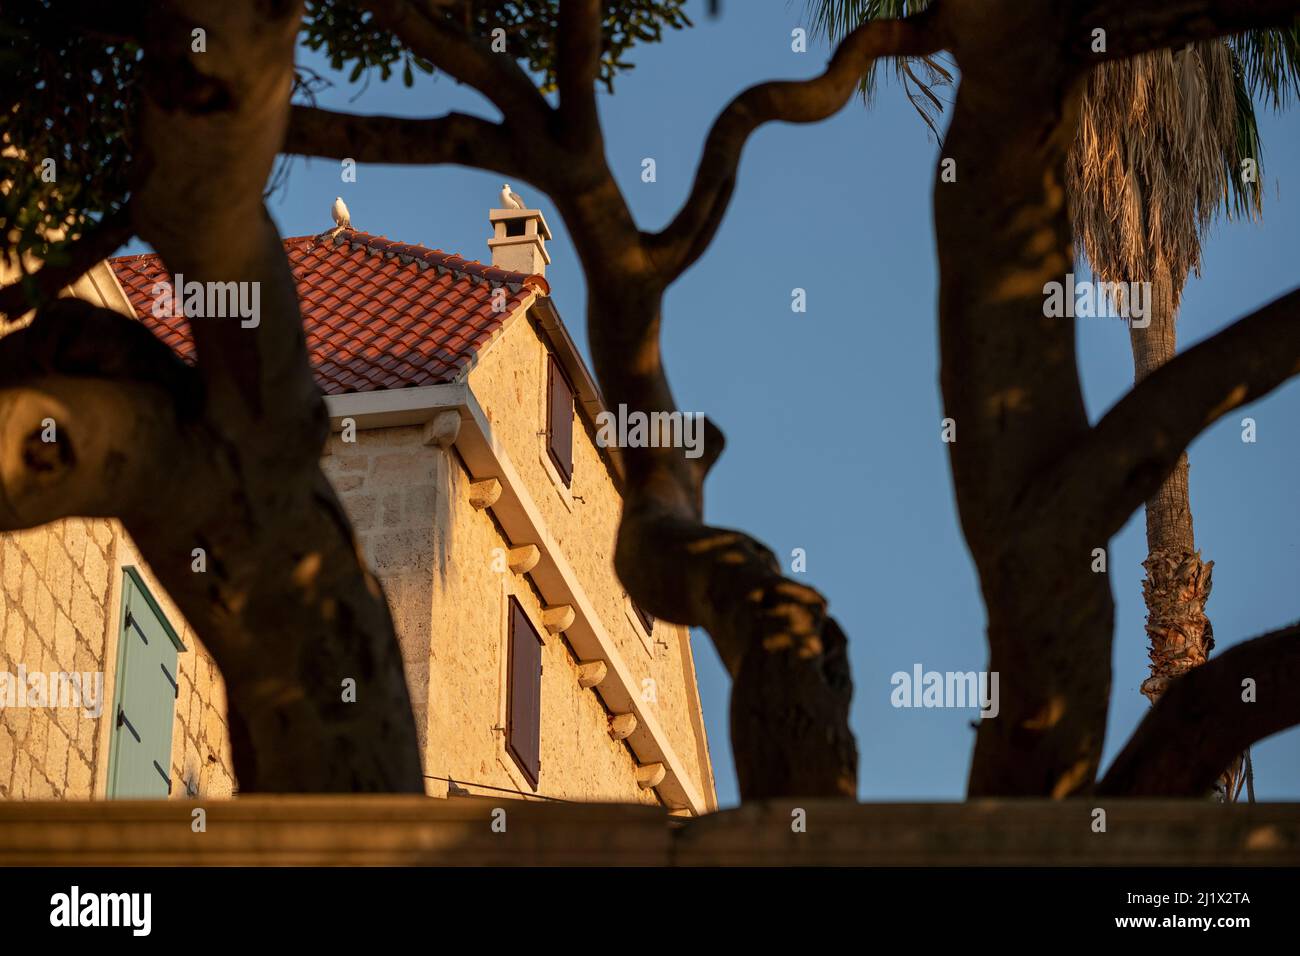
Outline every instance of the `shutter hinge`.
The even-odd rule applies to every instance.
[[[119,705],[117,720],[117,727],[125,726],[135,739],[137,743],[141,743],[142,741],[140,736],[125,714],[124,709]]]
[[[146,646],[149,644],[149,640],[140,626],[136,621],[132,613],[128,610],[125,621],[127,627],[133,628],[139,636]]]
[[[174,699],[178,699],[179,693],[178,683],[177,682],[166,668],[165,664],[160,663],[160,666],[168,682],[174,688]]]

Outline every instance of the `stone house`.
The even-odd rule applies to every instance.
[[[430,794],[636,802],[693,815],[717,808],[688,628],[654,620],[631,603],[611,564],[621,503],[618,450],[597,444],[595,422],[602,400],[550,297],[545,275],[549,229],[537,210],[492,210],[491,265],[349,229],[284,240],[299,290],[309,351],[334,427],[321,461],[353,520],[363,553],[384,585],[399,635]],[[19,675],[102,674],[99,708],[8,703],[0,686],[0,798],[224,797],[235,792],[221,677],[203,646],[154,579],[123,529],[114,521],[69,519],[31,531],[0,536],[0,672],[14,689]],[[156,283],[172,281],[155,255],[139,255],[102,262],[68,292],[139,318],[184,358],[193,354],[184,319],[152,315]]]

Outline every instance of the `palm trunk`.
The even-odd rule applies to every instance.
[[[1146,505],[1148,556],[1143,564],[1147,574],[1142,586],[1147,610],[1146,629],[1150,643],[1150,677],[1142,683],[1141,691],[1154,703],[1174,677],[1204,663],[1213,645],[1213,631],[1204,609],[1210,593],[1213,562],[1203,562],[1195,546],[1189,498],[1189,463],[1184,453],[1173,471]],[[1130,327],[1136,382],[1144,378],[1173,357],[1176,349],[1176,308],[1174,283],[1166,264],[1160,262],[1153,275],[1149,312],[1150,325],[1145,328]]]
[[[1147,612],[1146,630],[1150,644],[1150,676],[1140,689],[1154,704],[1174,678],[1205,662],[1214,644],[1212,626],[1204,610],[1212,588],[1213,561],[1203,561],[1195,545],[1189,494],[1189,460],[1184,452],[1177,465],[1145,507],[1148,553],[1143,565],[1147,573],[1142,585]],[[1175,355],[1177,307],[1174,284],[1167,265],[1160,263],[1155,270],[1151,290],[1148,328],[1129,328],[1136,380],[1140,381]],[[1219,781],[1218,798],[1232,800],[1241,762],[1240,757]]]

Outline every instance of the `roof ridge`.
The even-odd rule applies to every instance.
[[[392,256],[402,259],[404,265],[417,263],[417,269],[435,267],[475,279],[510,287],[514,292],[524,287],[549,295],[549,285],[542,276],[506,270],[450,252],[413,243],[407,243],[349,228],[336,230],[332,229],[316,235],[291,236],[281,239],[285,246],[307,243],[314,247],[317,243],[344,244],[386,257]],[[124,256],[110,257],[109,263],[159,259],[158,253],[142,253]]]
[[[385,256],[394,256],[402,259],[404,264],[423,263],[416,268],[435,267],[517,289],[524,286],[535,288],[537,283],[527,281],[538,277],[524,273],[506,270],[450,252],[416,243],[409,243],[353,229],[329,230],[317,237],[296,237],[301,238],[323,238],[337,245],[346,243],[355,248],[364,248],[368,254],[373,252]],[[286,237],[286,243],[294,240]]]

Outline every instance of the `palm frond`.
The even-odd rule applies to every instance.
[[[1253,31],[1232,37],[1229,41],[1243,68],[1246,87],[1251,97],[1268,102],[1276,110],[1287,107],[1293,97],[1300,100],[1300,20],[1288,27]]]
[[[1081,106],[1079,126],[1068,169],[1070,205],[1077,249],[1103,281],[1148,281],[1158,271],[1168,270],[1179,295],[1188,273],[1200,271],[1201,242],[1216,214],[1256,219],[1262,211],[1262,151],[1255,111],[1256,97],[1280,110],[1300,95],[1300,21],[1290,26],[1197,44],[1178,51],[1162,50],[1097,67],[1090,75]],[[866,21],[908,16],[926,8],[931,0],[809,0],[813,32],[835,43]],[[910,100],[938,139],[937,119],[944,107],[934,88],[952,84],[952,73],[934,59],[912,60],[900,57],[893,66]],[[862,80],[862,93],[869,102],[876,87],[876,64]],[[1242,160],[1255,160],[1255,177],[1243,180]]]
[[[1229,217],[1236,216],[1254,219],[1262,214],[1263,178],[1262,145],[1258,128],[1253,97],[1239,52],[1234,48],[1232,52],[1234,76],[1234,94],[1236,110],[1236,165],[1232,165],[1232,159],[1225,154],[1224,159],[1230,191],[1225,201]],[[1245,181],[1240,162],[1253,158],[1255,165],[1253,181]]]
[[[813,36],[825,36],[831,44],[836,44],[863,23],[881,19],[898,19],[918,13],[930,5],[931,0],[808,0]],[[893,64],[896,75],[910,101],[937,141],[940,137],[937,123],[945,105],[934,91],[952,85],[953,74],[938,57],[924,57],[919,59],[897,58]],[[866,103],[872,102],[876,93],[879,62],[874,62],[860,80],[859,89]]]
[[[1243,112],[1240,90],[1241,76],[1232,50],[1221,41],[1209,41],[1177,51],[1163,50],[1097,67],[1090,76],[1082,99],[1079,127],[1069,160],[1068,191],[1077,247],[1103,281],[1148,281],[1165,269],[1179,291],[1189,273],[1199,271],[1202,240],[1215,215],[1224,208],[1250,214],[1252,185],[1240,181],[1242,156],[1259,157],[1249,137],[1254,113]]]

